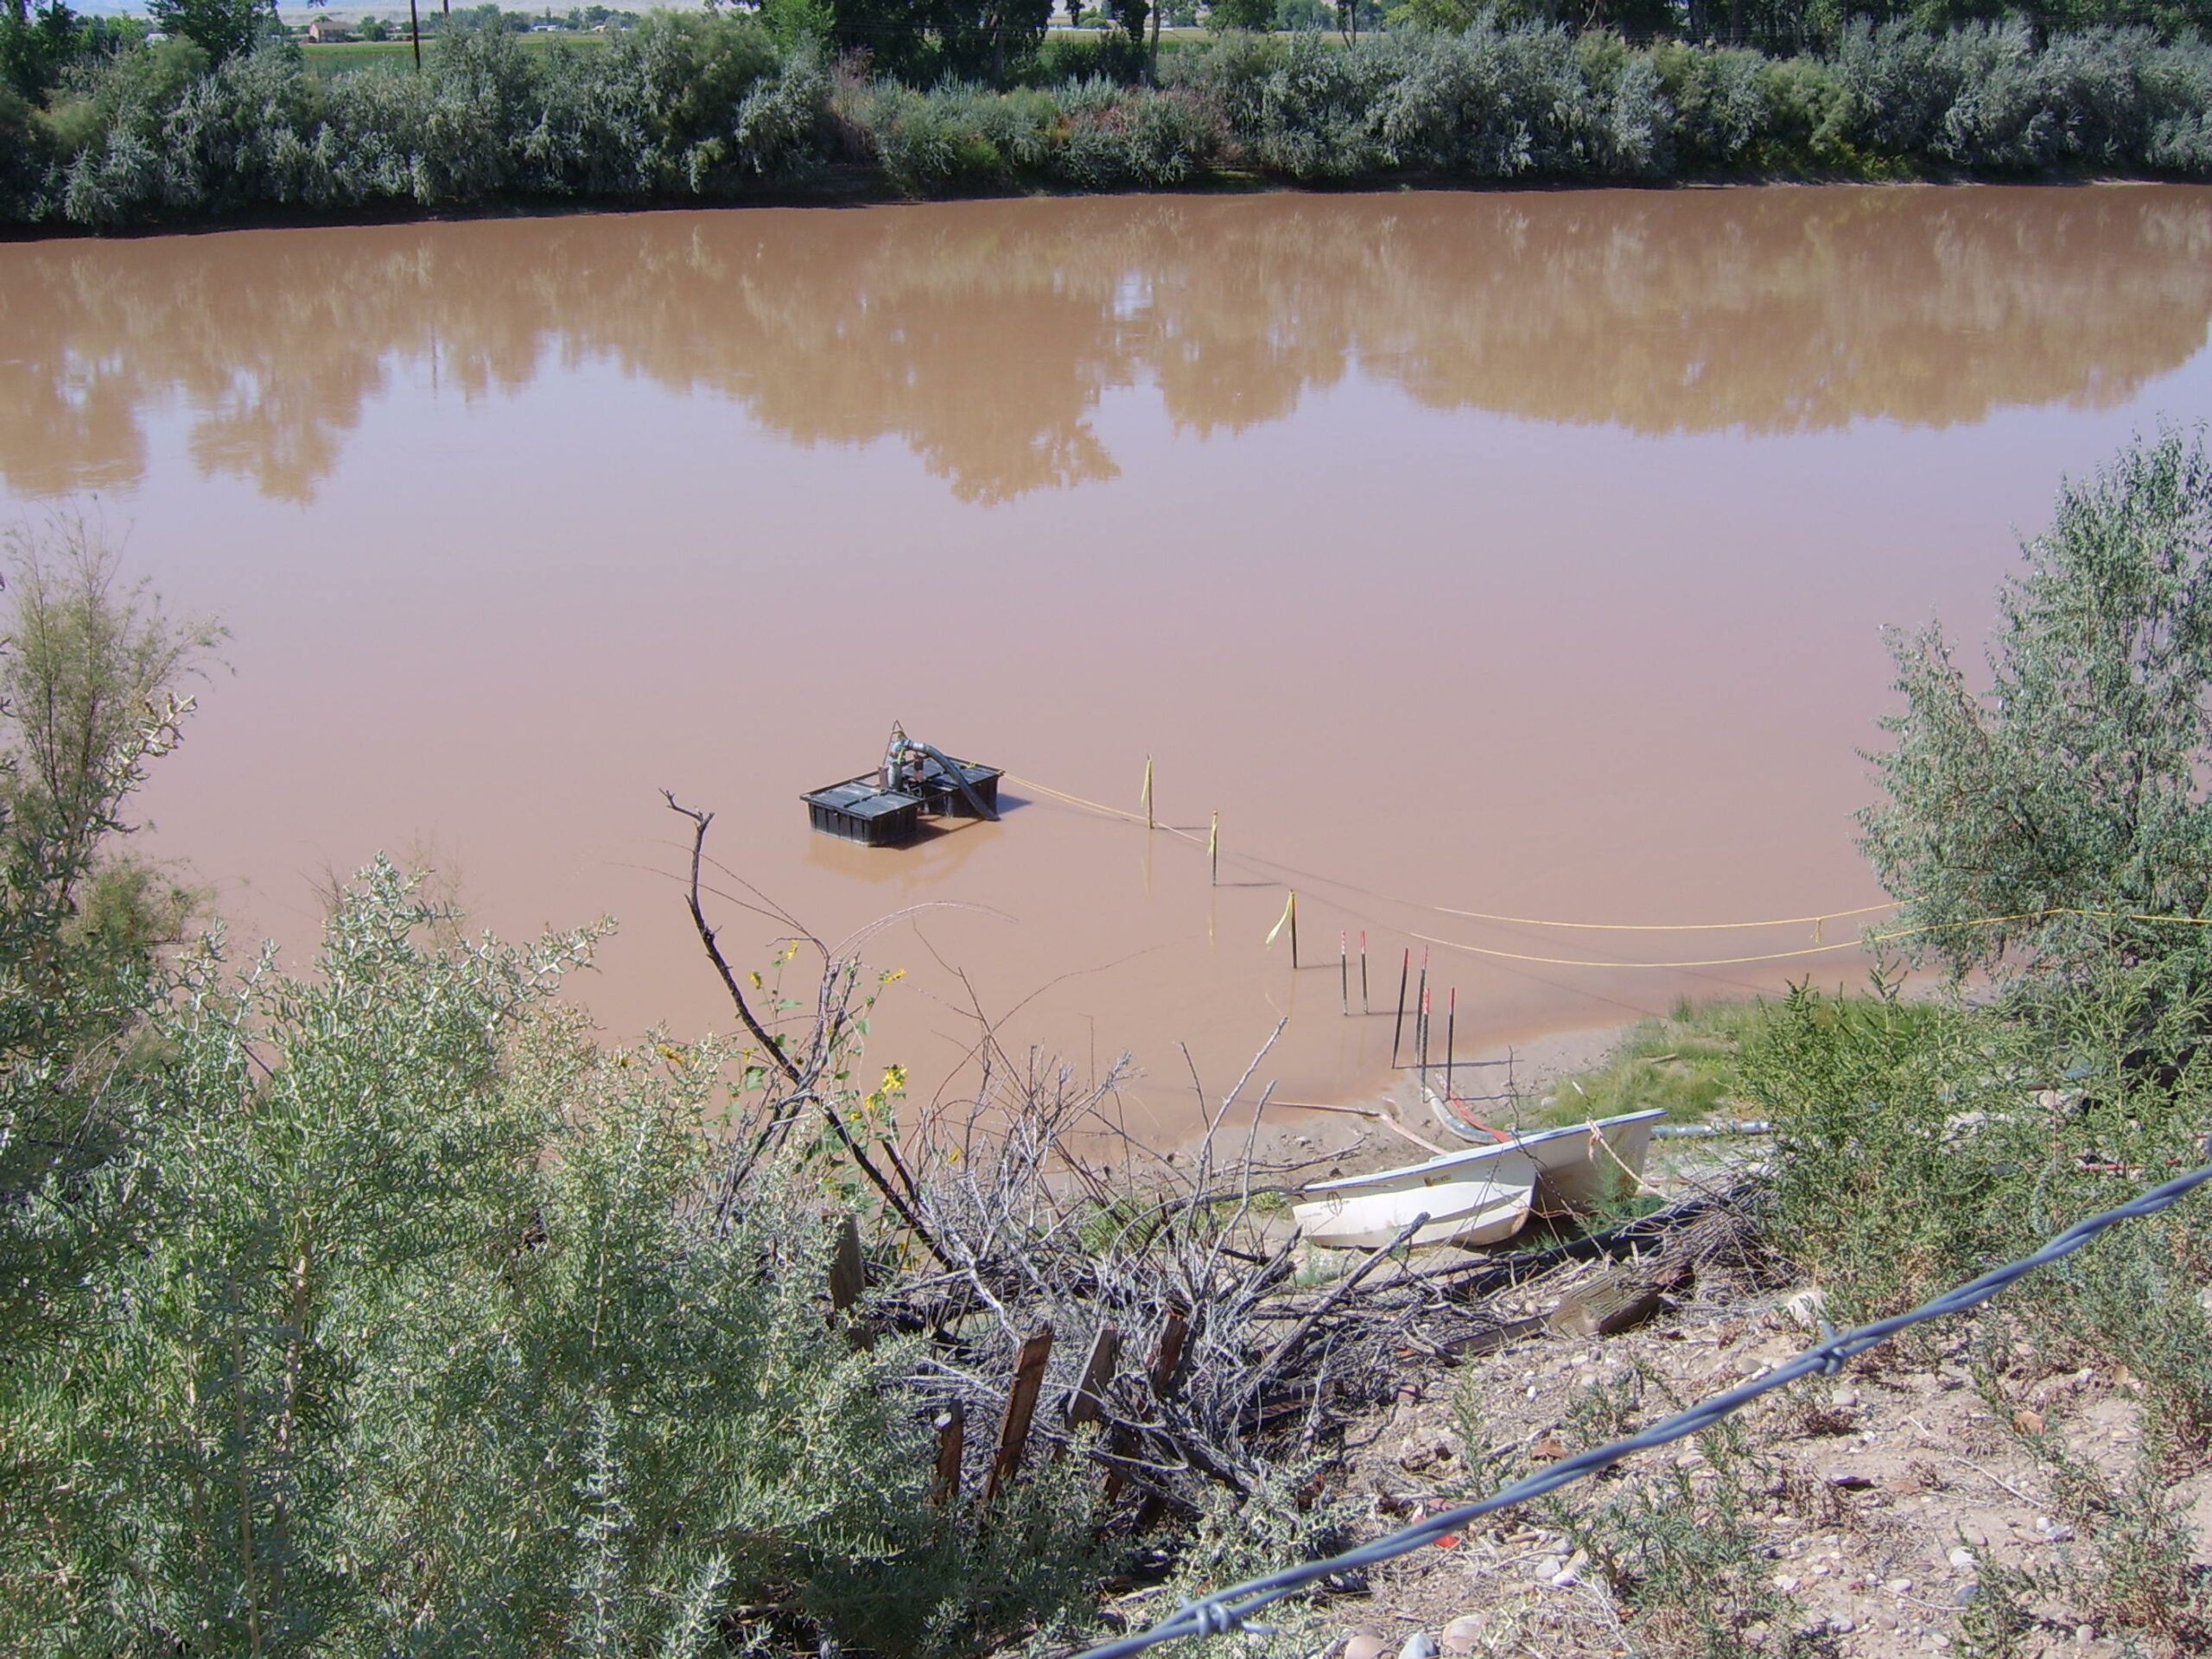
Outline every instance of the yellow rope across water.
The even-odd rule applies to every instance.
[[[1759,929],[1788,925],[1813,925],[1895,909],[1896,900],[1876,905],[1802,916],[1761,920],[1691,924],[1630,924],[1581,922],[1529,918],[1471,911],[1438,906],[1426,906],[1445,914],[1499,923],[1550,928],[1609,931],[1700,931]]]
[[[2212,918],[2105,912],[2072,907],[2056,907],[2011,915],[1931,924],[1873,933],[1859,938],[1777,952],[1721,958],[1661,962],[1632,962],[1560,958],[1504,951],[1413,932],[1408,936],[1427,944],[1491,958],[1538,964],[1598,969],[1684,969],[1742,965],[1789,960],[1941,931],[1983,927],[2063,916],[2106,920],[2160,923],[2201,926],[2212,925]]]
[[[2075,907],[2054,907],[2039,911],[1890,930],[1830,944],[1819,944],[1789,950],[1719,958],[1645,962],[1562,958],[1497,950],[1409,931],[1408,936],[1426,944],[1497,960],[1541,965],[1597,969],[1675,969],[1746,965],[1802,958],[1942,931],[1993,926],[2067,916],[2092,919],[2211,926],[2212,918],[2111,912]],[[1598,931],[1721,931],[1811,924],[1895,909],[1895,902],[1768,921],[1653,925],[1569,922],[1457,910],[1408,900],[1391,900],[1439,912],[1513,925]],[[1142,817],[1008,773],[1011,781],[1064,802],[1120,820],[1144,824]],[[1169,825],[1155,826],[1198,846],[1205,843],[1193,834]]]
[[[1702,931],[1749,930],[1789,925],[1815,925],[1895,909],[1895,901],[1816,914],[1751,921],[1688,924],[1626,924],[1557,920],[1464,910],[1377,894],[1391,902],[1437,913],[1510,925],[1599,931]],[[1008,780],[1066,803],[1125,822],[1144,824],[1143,816],[1099,803],[1008,772]],[[1175,826],[1156,823],[1152,826],[1197,845],[1205,844],[1202,837]],[[1536,957],[1510,958],[1560,965],[1595,965]],[[1727,959],[1745,962],[1771,960],[1803,952],[1783,952],[1776,956]],[[1859,943],[1856,939],[1838,944],[1820,946],[1821,950],[1847,949]],[[1427,943],[1452,944],[1414,933]],[[1490,955],[1510,957],[1510,953],[1486,951]],[[1649,965],[1720,965],[1699,963]],[[1473,951],[1480,947],[1454,946]]]
[[[1120,810],[1007,772],[1003,777],[1021,787],[1031,789],[1064,802],[1125,822],[1146,825],[1143,815]],[[1206,844],[1202,837],[1176,826],[1155,823],[1148,826],[1200,846]]]

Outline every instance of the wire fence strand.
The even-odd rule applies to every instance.
[[[1256,1578],[1188,1604],[1149,1630],[1094,1647],[1078,1659],[1127,1659],[1168,1641],[1236,1630],[1274,1634],[1252,1615],[1318,1581],[1357,1573],[1427,1546],[1483,1517],[1535,1499],[1609,1468],[1629,1456],[1699,1433],[1764,1395],[1813,1375],[1833,1375],[1845,1362],[1910,1327],[1971,1310],[2031,1274],[2077,1250],[2114,1225],[2163,1211],[2212,1179],[2210,1163],[2070,1226],[2030,1255],[1997,1268],[1908,1312],[1830,1336],[1763,1375],[1630,1436],[1554,1462],[1487,1498],[1440,1512],[1390,1535],[1331,1557]]]

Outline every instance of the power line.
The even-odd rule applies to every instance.
[[[1483,1500],[1445,1511],[1352,1550],[1255,1579],[1187,1604],[1151,1630],[1092,1648],[1078,1659],[1126,1659],[1171,1640],[1243,1630],[1274,1634],[1251,1618],[1263,1608],[1322,1580],[1363,1570],[1426,1546],[1488,1515],[1530,1501],[1608,1468],[1633,1453],[1664,1446],[1707,1429],[1763,1395],[1813,1375],[1832,1375],[1847,1360],[1911,1326],[1973,1309],[2032,1272],[2067,1256],[2119,1223],[2159,1213],[2212,1179],[2212,1164],[2152,1188],[2129,1202],[2078,1222],[2026,1257],[2007,1263],[1904,1313],[1834,1334],[1764,1375],[1624,1439],[1561,1459]]]

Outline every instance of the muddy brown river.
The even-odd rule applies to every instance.
[[[2212,413],[2212,190],[2145,188],[1819,188],[1061,200],[643,214],[0,246],[0,511],[95,514],[176,608],[219,613],[234,636],[188,736],[147,795],[156,849],[215,887],[237,930],[310,944],[327,881],[382,849],[430,865],[499,931],[621,918],[582,995],[611,1033],[728,1022],[679,905],[680,835],[658,791],[713,809],[718,859],[831,941],[892,914],[867,956],[906,973],[880,1008],[870,1063],[905,1063],[925,1095],[961,1080],[982,1008],[1011,1052],[1059,1052],[1085,1073],[1132,1053],[1135,1105],[1167,1130],[1189,1122],[1189,1065],[1217,1091],[1286,1016],[1263,1072],[1287,1099],[1351,1099],[1382,1080],[1401,952],[1427,950],[1437,1007],[1456,988],[1459,1051],[1626,1019],[1693,998],[1862,975],[1847,940],[1880,897],[1853,846],[1889,678],[1878,626],[1941,616],[1978,640],[2019,531],[2044,523],[2055,485],[2159,422]],[[943,747],[1009,768],[1005,819],[874,852],[810,835],[798,794],[872,766],[893,718]],[[1376,1018],[1339,1014],[1338,939],[1365,932]],[[778,927],[725,903],[726,940],[742,965],[767,957]],[[1047,791],[1135,811],[1149,755],[1160,832]],[[1827,916],[1761,928],[1660,931],[1535,924],[1694,925]],[[1268,938],[1295,887],[1304,968]],[[1220,814],[1220,884],[1202,843]]]

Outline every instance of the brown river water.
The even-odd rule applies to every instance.
[[[1017,1055],[1033,1045],[1091,1072],[1126,1049],[1141,1073],[1130,1095],[1166,1132],[1190,1121],[1189,1068],[1218,1092],[1285,1016],[1262,1072],[1286,1099],[1351,1099],[1383,1080],[1401,952],[1428,950],[1438,1012],[1456,988],[1459,1052],[1866,968],[1856,949],[1708,966],[1643,967],[1808,950],[1815,925],[1676,932],[1551,928],[1450,912],[1639,925],[1832,916],[1881,900],[1853,844],[1889,679],[1878,627],[1941,616],[1978,641],[2020,532],[2040,526],[2061,474],[2086,472],[2134,433],[2212,412],[2212,190],[2113,188],[1826,188],[1052,200],[543,219],[0,246],[0,512],[18,520],[79,509],[99,517],[175,608],[219,613],[233,635],[184,745],[148,791],[154,847],[213,886],[238,931],[311,944],[325,881],[384,849],[430,864],[500,931],[621,918],[582,995],[612,1034],[728,1023],[679,905],[682,837],[658,790],[717,810],[711,851],[829,940],[904,910],[867,948],[892,985],[870,1050],[932,1093],[963,1077],[982,1007]],[[1011,771],[1005,819],[876,852],[809,835],[798,793],[869,767],[894,716],[920,737]],[[1376,1018],[1341,1017],[1338,939],[1366,931]],[[1039,785],[1133,811],[1149,754],[1162,833],[1070,805]],[[765,961],[778,928],[722,904],[733,956]],[[1297,887],[1303,970],[1269,932]],[[1223,867],[1210,886],[1203,836],[1218,811]]]

